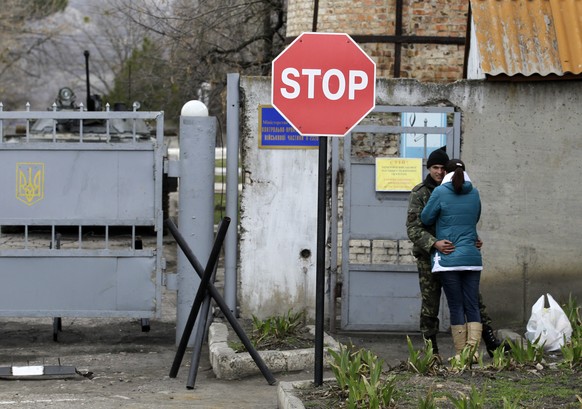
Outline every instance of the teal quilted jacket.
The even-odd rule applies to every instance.
[[[482,259],[480,250],[475,245],[478,237],[476,225],[479,220],[481,211],[481,204],[479,192],[472,184],[467,174],[465,172],[465,181],[459,194],[455,193],[451,180],[452,172],[445,176],[441,185],[435,188],[428,202],[421,213],[421,222],[428,226],[436,224],[436,236],[437,240],[447,239],[455,245],[455,250],[449,254],[443,254],[434,249],[431,256],[433,272],[456,270],[482,270]]]

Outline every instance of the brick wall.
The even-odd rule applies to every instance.
[[[396,0],[320,0],[317,24],[317,32],[343,32],[353,35],[395,35]],[[424,1],[404,0],[403,4],[402,35],[409,36],[465,37],[466,32],[468,0],[438,0]],[[464,52],[464,46],[451,44],[402,44],[400,77],[430,82],[448,82],[462,79]],[[312,30],[314,4],[314,0],[288,0],[287,37],[294,37],[302,33]],[[377,63],[377,78],[393,78],[395,47],[394,43],[358,43]]]

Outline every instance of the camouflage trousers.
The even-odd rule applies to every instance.
[[[435,335],[439,332],[439,312],[442,288],[439,275],[430,271],[430,263],[422,262],[418,259],[417,264],[419,272],[419,281],[421,296],[420,330],[425,338]],[[479,307],[481,316],[481,320],[484,325],[491,325],[491,317],[487,314],[485,305],[483,304],[481,294],[479,294]]]

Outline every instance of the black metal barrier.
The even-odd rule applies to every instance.
[[[166,219],[165,224],[181,249],[201,279],[200,284],[181,338],[169,376],[172,378],[176,377],[197,317],[205,297],[209,294],[214,300],[253,359],[261,372],[270,385],[276,384],[276,380],[258,353],[255,349],[234,315],[214,285],[211,279],[215,270],[220,251],[231,219],[225,216],[220,224],[205,270],[197,259],[174,223],[171,219]],[[193,356],[193,364],[198,362],[200,356],[204,329],[206,328],[209,307],[209,303],[203,307],[201,317],[202,321],[199,326],[201,334],[197,334]],[[194,386],[197,368],[191,368],[187,388],[191,390]]]

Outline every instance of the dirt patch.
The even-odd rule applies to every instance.
[[[437,375],[431,376],[418,375],[396,367],[384,373],[386,378],[394,377],[394,385],[393,402],[390,408],[418,408],[420,400],[426,400],[428,395],[432,395],[437,408],[456,408],[451,398],[458,399],[479,395],[483,401],[485,408],[504,408],[504,400],[515,407],[536,408],[563,408],[580,409],[582,405],[582,372],[578,370],[563,369],[546,367],[539,369],[526,367],[510,371],[499,371],[480,368],[455,374],[442,367]],[[310,387],[296,391],[306,408],[347,408],[346,393],[342,393],[335,382],[325,382],[320,388]]]

